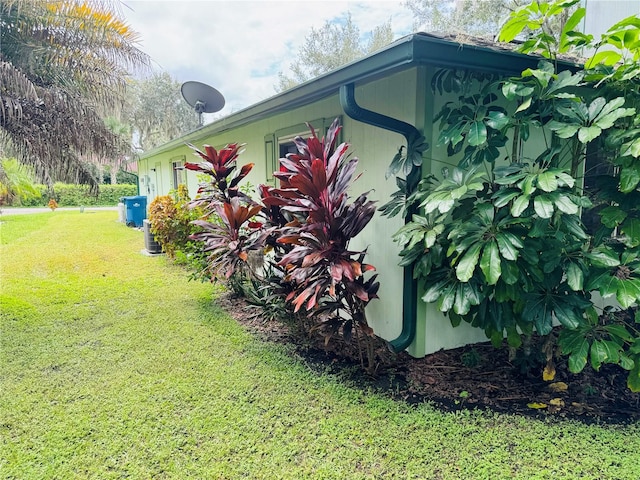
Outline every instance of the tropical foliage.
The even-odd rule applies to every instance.
[[[196,208],[189,208],[190,200],[186,185],[180,184],[174,195],[157,196],[149,205],[149,214],[150,228],[157,242],[161,245],[162,249],[170,258],[175,259],[176,255],[181,252],[185,256],[195,253],[194,243],[190,236],[199,230],[191,222],[201,216],[202,212]]]
[[[0,6],[0,137],[20,161],[33,167],[38,178],[49,184],[56,180],[97,184],[82,157],[91,154],[101,159],[120,152],[119,137],[108,129],[102,119],[120,107],[129,69],[146,66],[148,59],[136,46],[138,36],[118,18],[116,3],[96,0],[80,3],[75,1],[5,0]]]
[[[260,232],[262,224],[252,220],[263,209],[240,190],[239,184],[251,171],[253,164],[244,165],[240,170],[236,171],[238,157],[242,150],[242,144],[230,144],[218,151],[207,144],[202,151],[191,145],[195,153],[202,161],[197,163],[187,162],[184,168],[210,176],[210,181],[201,183],[198,192],[197,198],[191,202],[191,208],[202,208],[204,217],[193,222],[201,230],[190,237],[195,240],[203,242],[204,250],[208,257],[208,264],[206,268],[211,278],[215,280],[221,276],[230,281],[234,275],[242,276],[247,273],[247,262],[251,252],[261,251],[262,247],[261,239],[267,235]],[[261,234],[256,238],[257,233]]]
[[[325,138],[319,139],[311,126],[311,136],[306,140],[295,138],[298,151],[280,160],[282,170],[273,174],[280,182],[280,187],[262,189],[262,200],[266,207],[278,207],[290,220],[283,226],[276,225],[277,243],[293,246],[281,256],[276,256],[277,264],[285,272],[282,281],[292,286],[285,299],[294,305],[294,313],[303,309],[322,320],[317,327],[323,331],[327,341],[339,331],[348,339],[354,331],[366,339],[374,334],[366,321],[365,310],[368,303],[377,296],[378,285],[375,275],[365,279],[365,273],[375,268],[363,262],[366,252],[349,250],[349,243],[369,222],[375,212],[374,203],[367,199],[367,193],[361,194],[350,204],[347,191],[353,181],[358,160],[347,156],[349,145],[345,143],[338,145],[339,126],[336,119],[329,129]],[[367,341],[368,368],[373,369],[374,356],[371,343]]]
[[[339,332],[348,340],[355,336],[367,357],[367,368],[374,369],[373,332],[366,322],[365,307],[376,296],[378,285],[374,275],[366,279],[366,273],[375,269],[364,262],[366,252],[350,250],[349,243],[367,224],[375,212],[374,204],[363,193],[350,203],[348,189],[354,180],[358,159],[348,157],[348,143],[338,144],[340,128],[336,119],[322,140],[311,126],[308,140],[299,137],[294,140],[298,151],[280,160],[281,171],[273,173],[279,181],[279,187],[259,186],[262,204],[257,203],[239,189],[239,184],[251,171],[253,164],[247,164],[238,169],[236,162],[243,146],[231,143],[219,151],[207,145],[201,150],[192,146],[201,161],[185,163],[185,168],[208,175],[210,180],[200,185],[198,196],[190,205],[203,209],[205,217],[191,222],[202,230],[190,236],[201,243],[208,257],[207,269],[214,278],[224,278],[234,290],[244,292],[243,281],[253,284],[252,301],[285,307],[293,319],[299,319],[309,330],[322,332],[327,342]],[[266,264],[251,266],[253,256],[260,258],[267,253]]]
[[[640,333],[635,312],[640,301],[640,219],[637,205],[640,164],[639,91],[640,19],[632,17],[615,24],[599,41],[573,30],[584,17],[584,7],[567,16],[566,8],[576,8],[577,0],[535,3],[516,10],[502,30],[501,39],[509,41],[528,29],[534,32],[519,48],[524,53],[536,53],[548,58],[515,78],[500,80],[453,71],[438,72],[432,88],[457,95],[457,99],[446,103],[438,115],[439,141],[454,168],[443,170],[442,178],[428,177],[413,191],[406,188],[394,196],[405,201],[404,208],[393,202],[384,207],[386,213],[410,212],[412,207],[421,209],[394,237],[402,246],[402,265],[413,266],[415,275],[424,285],[423,301],[432,302],[457,325],[463,321],[482,329],[499,346],[505,337],[509,347],[518,348],[534,333],[547,337],[545,379],[554,378],[554,325],[560,325],[559,351],[568,356],[570,369],[577,373],[589,363],[597,370],[604,363],[617,364],[629,371],[628,387],[640,391]],[[559,55],[588,45],[595,52],[582,69],[559,61]],[[614,296],[621,309],[597,312],[593,297],[596,292],[606,299]],[[541,26],[564,14],[563,29],[558,38],[548,34]],[[590,213],[598,221],[587,230],[580,217]],[[594,178],[590,169],[596,166],[601,174]]]
[[[19,205],[28,199],[40,197],[40,193],[34,183],[34,177],[31,171],[25,166],[21,164],[14,158],[0,160],[0,206],[5,205]]]

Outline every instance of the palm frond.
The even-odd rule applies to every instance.
[[[40,179],[44,181],[57,180],[95,183],[83,158],[90,155],[95,158],[115,156],[122,151],[122,138],[109,130],[101,118],[119,109],[123,101],[127,77],[132,69],[147,69],[149,64],[148,56],[137,48],[138,35],[119,19],[119,3],[114,1],[91,0],[80,3],[74,0],[45,1],[41,0],[3,0],[0,8],[0,136],[23,162],[32,166]]]

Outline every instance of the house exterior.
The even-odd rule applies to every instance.
[[[443,168],[453,168],[442,147],[436,147],[438,134],[433,118],[449,98],[433,93],[431,86],[432,77],[440,68],[459,68],[507,76],[519,75],[522,70],[536,65],[537,60],[499,47],[461,44],[430,35],[420,33],[406,36],[378,52],[214,122],[142,155],[139,160],[140,194],[148,196],[148,203],[157,195],[164,195],[181,183],[186,183],[192,196],[196,193],[198,181],[194,172],[177,169],[186,161],[192,161],[193,152],[186,144],[191,143],[198,147],[207,144],[220,148],[229,143],[246,143],[245,151],[238,160],[239,165],[251,162],[256,164],[247,180],[254,185],[273,182],[272,172],[278,169],[278,159],[291,150],[293,137],[308,133],[307,122],[323,134],[337,116],[343,125],[342,140],[351,144],[352,154],[358,157],[362,177],[353,185],[352,196],[371,190],[369,197],[383,206],[397,188],[393,178],[385,179],[385,173],[391,160],[412,132],[418,131],[425,136],[431,147],[425,154],[422,174],[440,176]],[[392,236],[404,222],[399,216],[391,219],[377,214],[355,242],[354,248],[368,247],[367,262],[377,267],[380,283],[379,300],[372,301],[367,308],[367,318],[377,335],[387,340],[396,351],[407,349],[412,356],[420,357],[438,350],[486,340],[483,332],[464,324],[454,329],[434,305],[424,303],[410,272],[398,267],[400,247],[392,241]]]
[[[581,0],[581,4],[586,10],[586,14],[582,24],[582,32],[592,34],[596,38],[600,38],[600,35],[604,33],[613,25],[629,16],[640,14],[640,1],[634,0]]]

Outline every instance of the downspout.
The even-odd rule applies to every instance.
[[[346,115],[357,121],[401,134],[405,137],[408,147],[410,140],[419,137],[420,133],[416,127],[403,121],[375,112],[360,107],[355,101],[355,88],[353,82],[342,86],[339,91],[340,103]],[[414,340],[416,333],[418,285],[413,276],[413,270],[412,266],[405,266],[403,272],[403,294],[402,331],[398,337],[387,342],[393,352],[400,352],[406,349]],[[421,169],[414,169],[407,179],[408,184],[416,186],[421,177]],[[405,220],[405,225],[417,211],[417,207],[411,207]]]

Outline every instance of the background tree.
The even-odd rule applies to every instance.
[[[111,155],[107,162],[109,168],[110,184],[117,184],[117,175],[120,170],[126,170],[127,161],[132,158],[131,127],[130,125],[121,121],[117,117],[109,116],[104,121],[107,128],[110,132],[118,137],[120,141],[118,142],[121,146],[122,150]],[[102,167],[103,163],[96,162],[98,167]]]
[[[198,116],[182,97],[180,89],[182,85],[165,72],[161,72],[144,79],[130,81],[127,91],[127,101],[122,117],[123,123],[130,125],[135,149],[142,151],[154,148],[196,128],[198,124]]]
[[[52,1],[34,0],[2,0],[0,7],[0,140],[18,160],[33,167],[35,174],[42,181],[51,185],[55,180],[97,185],[83,156],[91,154],[102,159],[121,151],[120,138],[109,130],[102,119],[108,114],[121,108],[129,70],[147,66],[148,57],[135,46],[139,36],[118,18],[117,2],[90,0],[80,3],[73,0]]]
[[[32,197],[40,196],[40,193],[34,184],[33,174],[28,167],[19,163],[16,159],[12,158],[0,159],[0,207],[3,205],[11,205]]]
[[[279,72],[279,84],[275,87],[278,92],[283,91],[364,56],[381,48],[393,41],[393,34],[390,21],[374,28],[368,40],[363,42],[359,29],[353,22],[349,13],[345,22],[338,24],[327,21],[321,29],[312,29],[305,39],[305,43],[300,49],[296,60],[290,64],[290,73]]]
[[[438,32],[451,34],[488,35],[495,35],[499,30],[502,20],[509,12],[509,4],[515,3],[511,0],[487,0],[483,1],[463,0],[444,1],[440,0],[408,0],[403,4],[414,13],[414,29],[429,32]]]
[[[527,0],[406,0],[404,5],[411,10],[415,17],[414,30],[443,33],[455,35],[490,36],[495,37],[506,19],[511,13],[521,7],[531,3]],[[576,8],[564,10],[561,15],[546,19],[542,27],[549,34],[558,36],[567,18]],[[550,3],[543,0],[538,3]],[[527,36],[527,31],[522,35]]]

